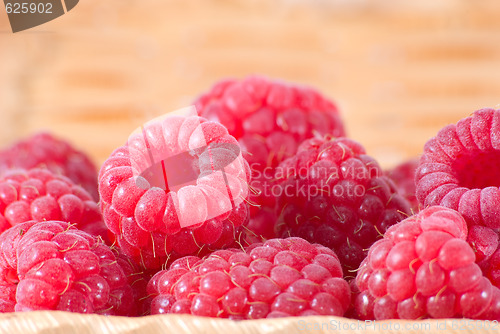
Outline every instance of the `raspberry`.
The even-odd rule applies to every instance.
[[[476,263],[480,264],[489,260],[500,244],[498,232],[492,229],[483,226],[473,225],[469,229],[467,241],[475,252],[476,259]]]
[[[285,239],[271,239],[263,243],[255,243],[243,250],[231,249],[217,251],[202,259],[193,256],[181,258],[172,263],[169,270],[159,271],[148,284],[148,293],[155,295],[151,305],[151,314],[170,313],[186,313],[194,315],[236,319],[251,319],[313,315],[331,315],[342,316],[348,308],[350,301],[350,291],[348,283],[342,278],[341,266],[334,252],[327,248],[316,244],[311,244],[301,238],[289,238]]]
[[[390,226],[403,219],[410,210],[408,201],[398,194],[392,181],[383,175],[377,161],[365,154],[364,148],[355,141],[345,138],[333,138],[327,135],[323,139],[315,138],[307,140],[300,146],[296,155],[282,162],[276,170],[275,176],[279,183],[274,186],[280,193],[277,199],[277,211],[280,215],[275,227],[277,235],[281,237],[290,236],[301,237],[309,241],[319,243],[332,249],[338,254],[346,276],[351,271],[356,269],[367,254],[367,250],[386,230]]]
[[[419,212],[419,204],[415,194],[416,192],[415,177],[415,173],[419,163],[419,159],[411,159],[404,162],[385,173],[389,177],[393,180],[399,193],[405,197],[409,202],[413,213]]]
[[[123,271],[110,248],[97,239],[65,222],[55,221],[37,222],[31,221],[15,225],[0,235],[0,288],[1,292],[0,312],[43,310],[58,310],[83,313],[94,313],[112,315],[133,315],[134,305],[131,288]]]
[[[14,170],[6,172],[0,179],[0,232],[17,224],[32,220],[40,221],[47,220],[62,220],[74,224],[80,229],[94,236],[101,236],[103,240],[109,243],[108,231],[103,221],[98,205],[82,187],[76,185],[67,177],[55,174],[46,169],[35,168],[30,170]]]
[[[426,143],[416,174],[416,194],[419,202],[425,206],[440,205],[456,210],[461,213],[469,225],[480,225],[492,228],[500,228],[500,188],[500,110],[488,109],[477,110],[473,115],[461,120],[456,124],[449,125],[441,129],[437,135]]]
[[[122,269],[133,292],[132,296],[134,301],[132,314],[136,314],[140,316],[150,315],[150,309],[151,297],[147,295],[147,285],[154,273],[147,271],[145,271],[141,268],[128,257],[116,248],[113,250],[118,263]]]
[[[97,201],[99,199],[97,189],[97,170],[95,166],[87,155],[71,146],[68,142],[54,137],[50,134],[46,133],[39,133],[19,141],[8,148],[0,152],[0,174],[12,168],[30,169],[38,167],[46,168],[56,174],[63,175],[71,179],[74,183],[83,187],[86,191],[90,193],[93,199]]]
[[[243,229],[248,219],[248,211],[246,201],[250,174],[248,164],[242,156],[237,142],[221,124],[210,122],[198,116],[172,116],[164,119],[156,119],[146,124],[140,133],[132,135],[126,145],[115,150],[101,168],[99,176],[99,190],[101,198],[101,207],[106,225],[116,236],[121,250],[144,268],[150,270],[160,269],[169,260],[182,256],[207,253],[212,250],[231,247],[244,241]]]
[[[464,317],[478,319],[500,319],[500,310],[496,305],[500,305],[500,290],[491,283],[482,273],[480,267],[476,264],[474,251],[465,240],[467,233],[467,224],[459,213],[448,208],[433,205],[389,228],[383,238],[371,246],[367,257],[360,266],[356,279],[356,285],[360,292],[354,303],[358,318],[364,319],[411,319]]]
[[[337,137],[345,135],[344,128],[335,104],[311,88],[257,76],[251,76],[241,80],[224,80],[217,83],[206,93],[200,96],[195,102],[199,115],[213,121],[221,122],[239,142],[252,169],[253,177],[251,185],[255,191],[250,196],[250,202],[255,203],[251,208],[251,217],[248,227],[257,237],[274,238],[273,226],[276,216],[274,212],[274,195],[269,191],[268,184],[273,179],[274,169],[283,160],[294,155],[302,141],[315,135],[330,134]]]
[[[480,226],[474,226],[471,228],[482,228],[485,230],[481,230],[475,233],[475,243],[472,245],[476,252],[476,257],[479,253],[479,257],[476,261],[482,269],[483,273],[491,282],[495,286],[500,288],[500,241],[497,232],[490,232],[493,230]]]

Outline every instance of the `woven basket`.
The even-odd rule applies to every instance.
[[[61,334],[84,334],[88,333],[125,334],[139,333],[156,334],[192,334],[197,333],[216,334],[221,333],[244,334],[302,334],[353,333],[374,334],[390,333],[413,334],[446,333],[478,333],[482,334],[497,333],[500,326],[497,322],[479,321],[464,319],[452,319],[411,321],[391,320],[366,322],[337,317],[316,316],[257,320],[247,321],[235,321],[224,319],[216,319],[183,315],[159,315],[136,318],[90,315],[83,315],[64,312],[32,312],[5,314],[0,317],[0,333],[38,334],[42,333]]]
[[[223,1],[87,0],[81,2],[69,14],[27,32],[11,34],[5,15],[0,13],[0,90],[0,143],[5,144],[41,129],[47,129],[69,140],[92,155],[97,163],[104,161],[111,151],[125,142],[129,133],[146,120],[189,104],[195,96],[220,78],[230,76],[239,77],[256,73],[312,85],[339,103],[350,136],[360,142],[385,168],[421,153],[424,143],[442,127],[459,119],[482,107],[494,107],[500,103],[500,19],[500,1],[486,0],[468,2],[459,0],[406,2],[399,4],[392,0],[335,0]],[[0,315],[0,331],[7,333],[221,333],[348,333],[393,332],[416,333],[441,332],[444,328],[458,333],[471,332],[492,333],[499,330],[492,323],[449,320],[421,322],[389,321],[376,323],[378,327],[341,318],[327,317],[293,318],[238,322],[183,316],[151,316],[140,318],[107,317],[56,312],[34,312]],[[346,327],[333,326],[340,323],[350,325]]]

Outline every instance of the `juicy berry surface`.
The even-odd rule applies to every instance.
[[[449,125],[440,130],[438,134],[427,142],[416,173],[416,194],[419,201],[423,206],[440,205],[456,210],[461,213],[469,225],[481,225],[491,228],[500,228],[500,161],[500,110],[488,109],[483,109],[477,111],[472,115],[461,120],[456,124]]]
[[[469,226],[469,233],[468,231],[467,241],[475,252],[476,262],[481,266],[485,263],[489,261],[492,256],[497,250],[500,244],[500,240],[499,236],[498,231],[484,226],[477,225]]]
[[[213,250],[236,245],[244,241],[244,226],[248,220],[247,200],[250,175],[248,164],[242,156],[237,142],[222,125],[197,116],[171,116],[164,119],[151,121],[145,125],[140,133],[132,135],[126,145],[115,150],[101,168],[99,176],[99,190],[101,198],[101,207],[106,225],[117,237],[118,243],[122,251],[145,269],[160,269],[168,261],[181,256],[203,254]]]
[[[151,297],[147,293],[147,285],[152,276],[157,272],[153,271],[146,271],[127,256],[121,252],[119,248],[114,247],[112,249],[116,257],[117,262],[123,271],[132,290],[133,304],[133,314],[140,316],[150,315],[150,309]]]
[[[468,231],[466,223],[460,214],[453,210],[438,206],[431,206],[389,228],[382,239],[371,246],[367,257],[360,266],[355,282],[360,293],[355,298],[355,309],[360,319],[409,319],[462,317],[476,319],[500,319],[500,290],[485,277],[476,263],[474,251],[465,240]]]
[[[398,194],[392,181],[383,175],[378,163],[365,153],[364,148],[356,142],[346,138],[333,138],[326,135],[323,139],[315,138],[307,140],[300,146],[296,155],[282,162],[276,170],[275,176],[278,182],[273,188],[279,194],[276,207],[279,218],[275,227],[276,234],[281,237],[292,236],[300,237],[312,242],[319,243],[334,250],[339,257],[346,277],[357,268],[366,255],[369,247],[392,225],[406,217],[410,211],[409,203],[405,198]]]
[[[413,213],[417,213],[420,209],[418,201],[416,196],[415,173],[419,163],[419,159],[411,159],[404,162],[392,169],[387,172],[387,176],[391,178],[394,182],[399,193],[407,199],[411,205],[411,209]]]
[[[490,229],[486,229],[488,235],[482,235],[478,233],[476,237],[476,242],[473,246],[473,250],[478,248],[480,249],[475,251],[477,255],[479,253],[480,258],[476,260],[483,272],[486,277],[490,280],[493,285],[500,288],[500,246],[498,232],[494,231],[496,235],[491,234]],[[479,226],[475,226],[472,228],[484,228]]]
[[[108,231],[103,221],[98,205],[89,194],[81,187],[73,183],[69,178],[54,173],[46,169],[35,168],[28,170],[12,170],[5,173],[0,179],[0,232],[17,224],[32,220],[40,221],[49,220],[60,220],[75,224],[78,228],[95,236],[101,236],[104,241],[109,243]]]
[[[127,278],[111,249],[99,240],[67,223],[57,221],[35,222],[20,223],[0,235],[0,312],[43,310],[58,310],[82,313],[95,313],[107,315],[136,315],[132,289],[128,283]]]
[[[272,239],[265,242],[253,244],[245,250],[230,249],[217,251],[202,259],[193,256],[181,258],[173,262],[169,270],[159,271],[148,284],[148,292],[152,295],[156,295],[152,301],[151,314],[172,313],[186,313],[194,315],[236,319],[234,320],[314,315],[328,315],[343,316],[350,302],[350,291],[348,283],[342,278],[342,270],[338,259],[333,251],[320,245],[312,244],[300,238],[289,238],[285,239]]]
[[[195,102],[199,115],[213,121],[222,123],[239,142],[252,169],[253,177],[251,185],[254,191],[250,194],[251,208],[251,217],[248,227],[258,237],[270,238],[274,237],[273,227],[276,217],[274,211],[274,197],[267,187],[268,183],[273,179],[274,169],[281,161],[295,154],[301,142],[316,135],[330,134],[337,137],[346,135],[336,105],[312,88],[256,76],[251,76],[240,80],[224,80],[217,83],[206,93],[200,96]]]
[[[81,186],[88,192],[89,192],[94,200],[98,201],[97,182],[97,170],[95,166],[87,155],[71,146],[68,142],[57,138],[47,133],[39,133],[17,142],[0,152],[0,174],[13,168],[30,169],[38,167],[46,168],[56,174],[63,175],[69,178],[76,184]]]

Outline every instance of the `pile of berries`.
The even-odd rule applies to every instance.
[[[500,319],[500,110],[483,109],[443,129],[424,146],[422,156],[385,172],[361,144],[346,136],[337,106],[314,89],[260,77],[251,77],[241,80],[222,80],[194,101],[196,113],[157,118],[139,127],[97,170],[87,156],[64,141],[47,134],[36,134],[0,152],[0,312],[52,310],[109,315],[136,316],[173,313],[238,320],[315,315],[347,316],[363,320],[445,318]]]

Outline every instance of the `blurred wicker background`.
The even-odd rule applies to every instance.
[[[195,96],[223,77],[239,77],[258,73],[314,86],[339,103],[350,136],[359,141],[386,167],[420,153],[425,142],[443,126],[459,119],[482,107],[496,107],[500,102],[500,1],[430,0],[400,2],[393,0],[287,0],[82,0],[71,12],[51,22],[28,31],[12,34],[3,7],[0,12],[0,143],[4,145],[40,129],[47,129],[68,139],[91,155],[100,164],[114,148],[124,143],[129,133],[147,119],[190,104]]]

